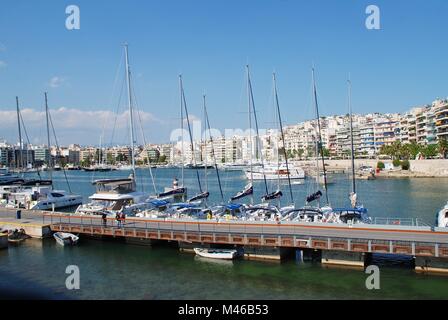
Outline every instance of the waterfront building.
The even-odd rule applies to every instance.
[[[154,148],[150,148],[146,150],[147,152],[147,158],[148,158],[150,162],[158,161],[158,160],[160,157],[160,153],[158,149]]]
[[[50,162],[51,154],[49,148],[45,147],[39,147],[41,148],[36,148],[34,151],[35,156],[35,160],[37,163],[44,164],[48,165]]]
[[[172,151],[171,153],[172,147],[172,145],[170,144],[161,144],[163,145],[158,145],[157,147],[159,151],[160,157],[161,157],[165,158],[165,161],[169,162],[171,161]]]
[[[374,131],[374,141],[375,153],[378,154],[380,149],[384,145],[392,145],[396,140],[396,136],[398,132],[397,128],[399,121],[388,118],[382,118],[384,119],[379,119],[375,122],[373,127]]]
[[[75,165],[79,165],[80,163],[80,152],[81,151],[77,150],[68,149],[68,163]]]
[[[0,147],[0,165],[5,167],[9,166],[9,159],[8,155],[9,149],[6,147]]]
[[[348,124],[337,131],[337,155],[340,157],[346,158],[350,157],[351,153],[351,141],[350,128]],[[353,146],[355,155],[359,155],[362,151],[361,140],[361,136],[360,129],[358,125],[354,123],[353,126]]]
[[[373,122],[368,122],[359,127],[360,141],[360,153],[365,156],[369,157],[373,157],[376,153],[375,142],[374,125]]]
[[[435,117],[435,121],[436,135],[437,139],[444,139],[448,140],[448,100],[436,100],[433,104],[434,113]]]

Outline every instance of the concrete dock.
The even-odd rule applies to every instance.
[[[153,243],[174,243],[186,251],[191,247],[232,247],[243,251],[246,257],[279,260],[291,255],[310,256],[326,265],[337,265],[362,268],[366,266],[369,256],[376,253],[414,257],[416,270],[420,272],[448,272],[448,228],[438,228],[427,226],[419,226],[364,224],[354,225],[318,223],[239,221],[194,220],[188,219],[149,219],[130,217],[126,218],[126,222],[120,228],[112,216],[105,221],[99,216],[86,216],[65,213],[35,212],[25,211],[19,224],[40,227],[43,237],[47,230],[69,232],[82,235],[106,238],[123,238],[132,242]],[[0,220],[4,223],[13,223],[13,212],[0,210]],[[5,215],[9,215],[9,222],[5,220]]]
[[[0,234],[0,249],[3,249],[8,248],[8,235],[6,234]]]
[[[0,213],[0,229],[7,230],[24,229],[26,234],[33,238],[38,238],[40,239],[51,235],[52,232],[49,223],[42,223],[42,213],[27,212],[23,213],[23,209],[21,219],[16,219],[16,210],[6,210],[8,211],[2,209]]]

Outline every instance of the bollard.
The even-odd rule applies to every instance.
[[[21,219],[21,210],[17,210],[16,213],[16,219]]]

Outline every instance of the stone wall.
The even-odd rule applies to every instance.
[[[410,160],[410,172],[415,173],[440,177],[448,177],[448,159],[436,159],[432,160]],[[351,168],[351,160],[349,159],[347,160],[326,160],[325,162],[329,168],[340,169],[346,169],[346,170]],[[364,165],[369,166],[376,168],[377,162],[380,160],[372,159],[356,159],[355,162],[355,167],[359,167]],[[300,161],[296,164],[304,166],[314,166],[316,161]],[[382,162],[387,163],[392,163],[392,160],[381,160]]]

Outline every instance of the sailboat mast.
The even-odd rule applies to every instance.
[[[23,159],[23,147],[22,140],[21,127],[20,118],[19,99],[17,95],[16,97],[16,104],[17,116],[18,126],[19,142],[19,146],[20,162],[17,162],[17,158],[16,160],[16,164],[17,168],[21,167],[22,171],[23,169],[23,164],[24,166]]]
[[[256,112],[253,95],[253,93],[252,88],[249,71],[248,74],[248,82],[250,98],[251,103],[254,116],[255,127],[256,131],[256,152],[257,156],[259,151],[260,157],[263,174],[264,183],[265,187],[266,195],[269,194],[264,167],[263,156],[260,144],[259,143],[259,133],[257,117]]]
[[[52,180],[52,170],[53,164],[52,166],[51,150],[51,146],[50,131],[49,127],[50,127],[49,115],[48,104],[47,92],[44,93],[45,98],[45,102],[46,120],[47,137],[47,141],[49,156],[49,160],[48,164],[49,176],[50,180]]]
[[[253,185],[253,173],[252,154],[253,150],[252,137],[252,128],[251,109],[250,88],[250,80],[249,65],[246,65],[247,75],[247,84],[248,104],[248,115],[249,133],[249,137],[248,142],[250,146],[249,153],[249,161],[250,179],[250,183],[252,187]],[[254,201],[253,197],[253,194],[251,194],[251,203],[252,205]]]
[[[353,193],[356,193],[356,189],[355,164],[354,142],[353,133],[353,119],[352,115],[351,96],[351,81],[349,78],[348,83],[348,97],[350,124],[351,147],[351,160],[352,180],[352,189]]]
[[[212,154],[214,161],[215,170],[217,175],[218,184],[219,186],[222,203],[224,203],[224,198],[221,183],[220,177],[215,154],[213,143],[213,139],[211,133],[210,123],[209,121],[208,114],[206,106],[206,97],[204,94],[203,99],[203,105],[205,117],[205,119],[208,131],[209,131],[211,147]],[[206,136],[205,134],[205,138],[206,140]]]
[[[129,115],[130,127],[131,149],[131,159],[132,171],[134,180],[136,179],[135,164],[134,135],[134,130],[133,125],[134,123],[133,118],[132,97],[131,87],[130,74],[130,70],[128,52],[128,45],[126,44],[124,45],[125,51],[126,73],[127,88],[128,94],[128,101]]]
[[[201,159],[203,161],[204,165],[205,186],[205,190],[208,191],[208,187],[207,168],[207,140],[205,134],[204,135],[204,140],[203,147],[204,145],[205,153],[204,151],[203,153],[201,149]],[[203,97],[204,113],[204,126],[206,122],[205,105],[205,101],[206,97],[204,93]],[[202,136],[201,139],[202,141]]]
[[[274,93],[275,98],[278,117],[280,129],[281,137],[283,144],[283,149],[285,160],[286,167],[287,171],[288,182],[290,194],[291,203],[294,203],[294,201],[291,182],[290,175],[288,160],[285,143],[285,138],[283,128],[282,121],[279,104],[278,94],[276,80],[276,75],[277,74],[273,73]]]
[[[318,152],[320,148],[320,153],[322,162],[323,170],[324,186],[327,205],[329,203],[328,192],[327,181],[325,164],[323,148],[321,136],[321,130],[320,117],[318,107],[317,92],[315,80],[315,72],[313,67],[312,69],[313,88],[315,107],[316,114],[318,129],[318,139],[317,150]]]
[[[190,123],[189,118],[185,95],[183,87],[182,76],[180,76],[180,80],[181,96],[182,100],[185,110],[185,116],[187,121],[187,125],[189,133],[190,143],[191,148],[190,149],[192,157],[193,166],[197,167],[196,166],[196,161],[194,149],[194,145]],[[200,180],[199,173],[198,169],[196,167],[196,173],[198,185],[200,193],[202,193],[202,188]]]
[[[182,137],[181,138],[181,176],[182,188],[184,185],[184,164],[185,160],[184,155],[184,134],[183,115],[183,106],[182,79],[181,81],[182,77],[183,76],[179,75],[179,80],[180,100],[180,119],[181,133]]]

